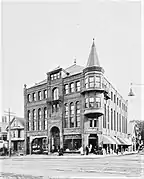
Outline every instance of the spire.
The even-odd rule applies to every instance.
[[[99,66],[100,68],[100,65],[98,57],[95,46],[94,39],[93,40],[93,44],[92,45],[90,54],[88,59],[87,66],[85,67]]]

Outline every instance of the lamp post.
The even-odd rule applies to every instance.
[[[133,94],[132,86],[143,86],[144,84],[138,84],[130,83],[130,87],[131,85],[130,90],[128,96],[135,96],[134,92]]]
[[[133,97],[135,97],[136,96],[134,92],[133,91],[133,87],[140,87],[144,86],[144,84],[140,84],[130,83],[130,90],[128,94],[129,98],[130,96],[129,100],[130,104],[129,102],[129,113],[130,119],[129,117],[130,121],[134,116],[134,113],[132,113],[136,110],[133,108]],[[135,137],[137,138],[134,138],[138,140],[139,143],[140,138],[139,140],[139,136],[138,139],[136,135]],[[136,144],[135,142],[134,148],[136,149]]]

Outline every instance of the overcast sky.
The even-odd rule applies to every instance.
[[[65,68],[73,64],[75,57],[78,65],[86,66],[92,43],[92,39],[95,38],[95,43],[100,63],[105,71],[105,75],[112,84],[125,99],[128,99],[129,85],[132,82],[138,84],[142,84],[141,55],[141,4],[137,1],[135,2],[122,0],[117,2],[113,1],[89,1],[75,1],[68,3],[64,1],[60,3],[56,2],[53,3],[48,1],[25,1],[25,3],[14,1],[16,2],[6,2],[2,4],[2,87],[2,112],[10,107],[12,111],[16,113],[17,116],[24,117],[23,107],[24,109],[23,87],[25,83],[29,86],[46,78],[46,73],[60,65],[61,67]],[[133,86],[133,89],[136,95],[131,104],[134,118],[139,120],[141,117],[141,93],[140,86]]]

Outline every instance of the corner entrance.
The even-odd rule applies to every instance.
[[[52,152],[57,152],[57,151],[60,146],[60,131],[58,127],[52,127],[50,131],[51,136],[50,139],[50,147],[51,145],[50,150]]]

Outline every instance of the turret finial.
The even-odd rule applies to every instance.
[[[74,64],[76,64],[76,59],[74,59]]]

